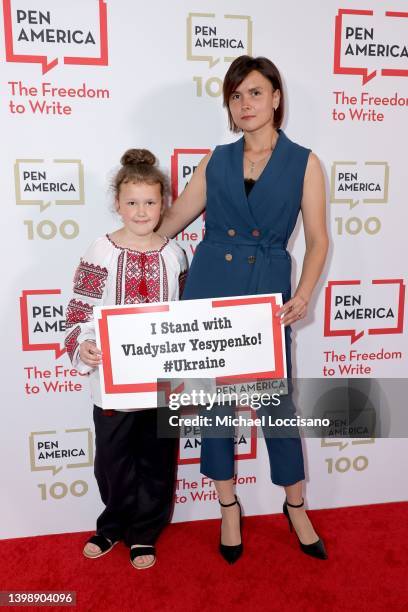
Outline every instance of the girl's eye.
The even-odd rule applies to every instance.
[[[147,201],[147,205],[150,206],[154,205],[157,203],[154,201]]]
[[[258,90],[256,90],[252,92],[254,96],[259,95],[260,93],[260,91]]]
[[[232,100],[236,100],[239,99],[239,94],[237,93],[233,93],[235,94],[232,94],[231,98]]]
[[[130,206],[132,206],[136,203],[133,201],[129,201],[128,204]]]

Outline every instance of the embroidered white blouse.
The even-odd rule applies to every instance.
[[[110,238],[108,234],[99,238],[92,243],[81,260],[74,276],[73,296],[68,305],[66,313],[66,326],[65,347],[74,367],[81,373],[89,373],[92,400],[94,404],[101,406],[99,375],[99,368],[92,368],[83,363],[79,355],[79,345],[86,340],[95,340],[95,331],[93,317],[93,306],[127,304],[178,300],[182,292],[187,272],[187,258],[184,252],[174,240],[165,239],[164,245],[158,250],[141,252],[119,247]]]

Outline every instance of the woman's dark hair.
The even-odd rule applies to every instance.
[[[128,149],[122,156],[120,161],[122,166],[113,179],[112,184],[113,191],[116,198],[119,196],[120,186],[124,183],[132,182],[137,183],[146,183],[151,185],[160,184],[161,196],[166,197],[169,191],[169,182],[167,177],[158,167],[156,158],[153,153],[145,149]]]
[[[279,128],[283,121],[285,103],[281,76],[278,69],[273,62],[264,57],[252,57],[247,55],[243,55],[234,60],[226,73],[223,84],[223,105],[227,108],[229,125],[230,129],[234,132],[240,132],[234,122],[229,107],[230,97],[240,84],[248,75],[251,71],[257,71],[270,81],[273,89],[274,90],[278,89],[280,92],[280,102],[278,107],[274,113],[274,127]]]

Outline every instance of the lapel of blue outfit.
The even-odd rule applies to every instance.
[[[252,214],[246,194],[245,189],[243,171],[243,156],[244,140],[243,137],[231,145],[231,152],[229,172],[228,172],[230,187],[230,191],[232,195],[232,199],[235,204],[235,208],[241,215],[245,221],[247,226],[251,229],[255,227],[256,222]]]
[[[264,169],[261,175],[252,189],[247,200],[250,211],[256,223],[261,224],[264,217],[264,207],[269,207],[273,205],[273,197],[272,193],[273,187],[278,181],[282,173],[285,169],[289,160],[290,152],[290,142],[282,130],[278,129],[279,137],[272,155]]]
[[[282,130],[278,130],[279,136],[274,152],[247,198],[244,185],[243,166],[244,138],[242,138],[232,145],[232,166],[229,173],[231,191],[240,211],[247,221],[248,229],[261,228],[263,232],[267,233],[269,228],[264,228],[265,207],[273,206],[272,186],[276,183],[287,166],[290,156],[290,141]],[[246,294],[266,293],[270,292],[270,278],[272,267],[269,256],[268,242],[262,239],[253,243],[256,250],[256,263],[249,266],[250,273],[247,277]]]

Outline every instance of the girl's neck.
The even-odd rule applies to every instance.
[[[136,236],[127,230],[125,226],[110,235],[111,239],[120,247],[141,252],[145,252],[153,250],[157,250],[162,247],[165,240],[155,232],[149,234],[144,236]]]
[[[268,150],[274,150],[279,135],[276,129],[273,126],[269,125],[263,127],[258,130],[251,132],[244,132],[244,141],[245,139],[244,147],[245,151],[251,151],[255,153],[262,153]]]

